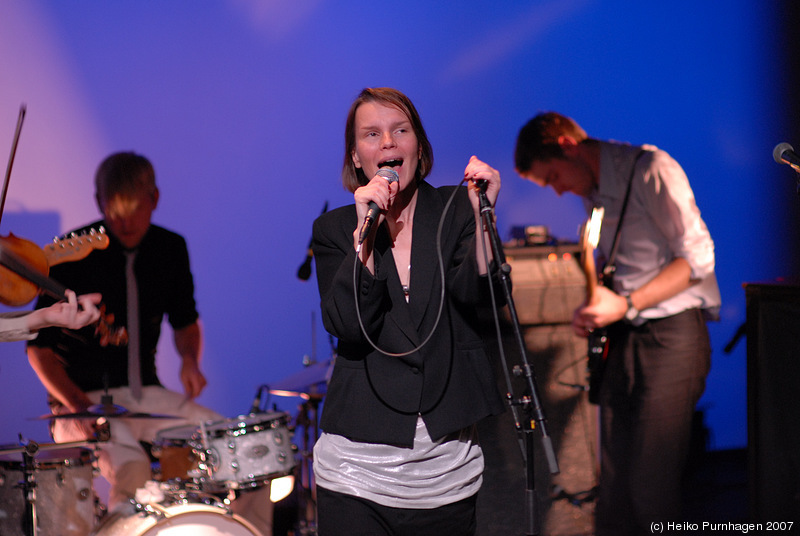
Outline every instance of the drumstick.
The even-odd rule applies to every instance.
[[[205,422],[201,420],[199,424],[201,435],[201,439],[203,448],[205,453],[210,454],[210,450],[207,441]],[[206,471],[209,477],[213,476],[211,472],[210,463],[209,465],[208,460],[206,460]]]

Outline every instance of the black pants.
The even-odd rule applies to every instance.
[[[317,486],[318,536],[473,536],[476,531],[476,495],[451,504],[432,509],[410,509],[386,507],[365,499],[328,490]]]
[[[688,453],[694,409],[705,388],[705,380],[710,368],[710,345],[707,329],[701,311],[693,309],[670,317],[649,321],[642,326],[633,327],[618,323],[609,330],[609,355],[600,395],[601,417],[601,466],[600,489],[596,514],[598,536],[651,534],[651,524],[681,521],[681,480]]]

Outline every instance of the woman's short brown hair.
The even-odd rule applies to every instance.
[[[433,165],[433,155],[432,148],[417,111],[413,104],[408,97],[398,90],[391,88],[381,87],[383,88],[364,88],[351,106],[347,116],[345,132],[345,151],[342,172],[343,185],[348,191],[353,192],[359,187],[367,184],[371,178],[366,177],[362,169],[355,166],[352,158],[356,143],[355,134],[355,115],[359,106],[367,102],[376,102],[388,106],[395,107],[406,115],[410,121],[420,149],[420,157],[417,169],[415,173],[415,179],[421,182],[430,172]]]

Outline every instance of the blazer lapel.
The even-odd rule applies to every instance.
[[[431,302],[435,304],[433,315],[438,311],[439,296],[441,291],[440,278],[440,270],[436,244],[436,237],[443,206],[434,188],[425,182],[420,182],[414,219],[410,279],[410,306],[411,314],[417,328],[422,325]],[[424,332],[423,337],[428,335]]]

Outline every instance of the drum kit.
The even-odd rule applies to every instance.
[[[205,535],[262,536],[249,522],[231,511],[229,497],[233,494],[262,487],[296,475],[300,484],[294,486],[298,506],[297,535],[316,534],[311,452],[318,435],[317,415],[333,360],[311,366],[271,387],[261,386],[268,394],[303,398],[295,421],[287,412],[267,411],[255,403],[249,414],[219,421],[165,428],[157,433],[151,447],[154,480],[137,492],[129,507],[108,513],[95,491],[93,480],[96,475],[97,450],[109,439],[108,427],[100,427],[97,439],[65,443],[38,444],[21,438],[16,445],[0,445],[0,536],[112,536],[123,535],[156,536],[201,536]],[[42,416],[38,419],[95,418],[101,424],[109,419],[148,419],[173,418],[168,415],[132,413],[106,399],[84,412]],[[302,450],[293,443],[295,429],[303,428]]]

